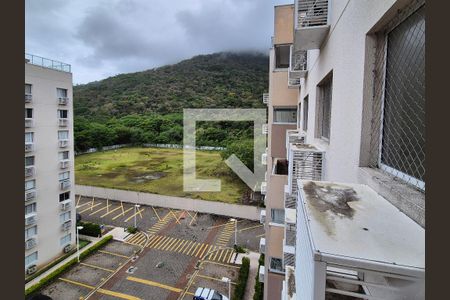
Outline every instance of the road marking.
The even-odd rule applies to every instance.
[[[206,246],[200,254],[199,258],[200,257],[204,257],[203,256],[207,249],[208,249],[208,244],[206,244]],[[209,245],[210,248],[212,246],[210,245]]]
[[[253,229],[256,228],[265,226],[262,224],[260,224],[258,225],[253,226],[238,230],[238,232],[240,232]]]
[[[203,244],[202,242],[202,245],[198,251],[195,256],[198,257],[200,257],[200,253],[202,253],[202,251],[203,247],[207,248],[208,246],[208,244]]]
[[[173,251],[176,252],[178,252],[179,249],[189,241],[187,240],[181,240],[181,241],[178,245]]]
[[[189,247],[190,250],[191,245],[195,242],[191,241],[190,241],[188,245],[185,247],[184,245],[182,249],[183,249],[182,252],[180,248],[180,252],[184,254]]]
[[[191,223],[190,221],[189,225],[192,225],[193,221],[194,222],[198,212],[195,212],[194,216],[192,218]]]
[[[59,280],[69,283],[83,287],[90,289],[94,289],[96,287],[82,283],[75,281],[60,277],[59,279],[58,277]]]
[[[102,294],[107,295],[108,295],[123,299],[132,300],[141,300],[140,298],[129,295],[122,293],[112,291],[103,289],[99,289],[96,291]]]
[[[103,250],[98,250],[98,252],[99,252],[112,255],[115,256],[126,258],[129,259],[127,258],[131,258],[130,257],[120,254],[107,251]]]
[[[149,249],[150,248],[154,248],[157,243],[159,243],[159,241],[165,237],[161,236],[157,236],[157,238],[153,240],[152,241],[152,242],[148,244]]]
[[[164,242],[159,245],[160,246],[155,247],[155,248],[162,249],[172,241],[173,237],[167,237]]]
[[[170,209],[169,210],[170,212],[173,216],[178,224],[182,224],[177,220],[177,217],[174,212]]]
[[[255,236],[258,237],[256,238],[264,236],[266,234],[264,233],[260,235]]]
[[[129,211],[133,209],[133,207],[130,207],[130,208],[120,213],[111,219],[114,220],[121,216],[125,216],[125,214]]]
[[[216,249],[214,257],[213,256],[212,260],[216,260],[216,258],[219,252],[220,247],[217,248],[219,249]]]
[[[206,229],[211,229],[219,227],[229,225],[229,227],[231,223],[234,227],[234,223],[236,222],[230,222],[229,220],[229,222],[222,224],[209,227]],[[246,220],[238,220],[237,223],[245,221]]]
[[[166,250],[164,249],[168,248],[169,245],[176,240],[175,238],[171,237],[170,238],[167,243],[163,244],[165,245],[160,248],[162,250]]]
[[[127,222],[132,218],[139,214],[142,220],[142,214],[140,213],[144,211],[144,208],[140,209],[142,210],[139,210],[124,221],[125,222]]]
[[[92,204],[90,200],[89,202],[84,203],[80,205],[78,205],[77,204],[76,209],[78,209],[89,204]]]
[[[145,246],[145,247],[149,247],[150,244],[157,239],[157,236],[155,235],[151,235],[148,240]]]
[[[121,208],[123,207],[119,206],[115,208],[116,209],[111,210],[108,212],[100,216],[100,218],[102,218]]]
[[[183,240],[178,239],[174,239],[176,240],[168,246],[166,250],[169,251],[173,251],[173,248],[181,242]]]
[[[81,195],[79,195],[77,202],[76,207],[78,207],[81,197]]]
[[[166,236],[163,236],[163,239],[155,245],[154,244],[153,248],[159,248],[164,244],[169,241],[170,238]]]
[[[98,266],[93,265],[81,262],[80,261],[80,265],[82,265],[93,268],[102,270],[110,272],[114,272],[116,270],[113,270],[105,268]]]
[[[80,214],[86,212],[86,211],[91,210],[91,212],[93,208],[99,205],[101,205],[101,203],[97,203],[97,204],[91,206],[79,212]]]
[[[205,260],[201,263],[204,264],[202,263],[207,263],[219,265],[228,267],[233,268],[239,269],[241,267],[232,265],[224,264],[217,262],[209,260]]]
[[[186,254],[186,255],[191,256],[193,256],[193,252],[194,254],[195,252],[200,245],[200,244],[196,242],[195,244],[194,242],[195,247],[193,249],[192,254],[189,250]]]
[[[220,254],[217,261],[219,261],[220,263],[221,259],[221,258],[225,249],[221,249],[223,250],[220,250]]]
[[[230,261],[234,251],[230,251],[230,253],[228,257],[225,262],[227,263],[231,262]]]
[[[127,279],[127,280],[144,284],[161,288],[169,290],[174,292],[181,293],[182,291],[182,289],[181,289],[163,284],[148,280],[138,278],[129,276],[125,278]]]
[[[108,205],[104,207],[99,209],[98,210],[93,212],[88,215],[90,216],[96,214],[101,211],[105,210],[106,209],[110,206],[112,205]]]
[[[199,277],[212,280],[218,281],[222,281],[222,279],[217,278],[205,275],[198,274],[197,277]],[[231,282],[231,284],[236,285],[236,283],[235,282]]]
[[[151,206],[153,210],[159,221],[161,221],[161,219],[156,210],[153,206]]]

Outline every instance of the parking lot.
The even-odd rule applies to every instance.
[[[260,237],[264,232],[263,226],[257,222],[246,220],[233,220],[228,217],[142,205],[138,208],[129,203],[104,199],[77,197],[77,212],[81,214],[82,220],[110,226],[127,228],[134,225],[135,219],[139,232],[125,237],[123,241],[112,241],[104,248],[90,256],[68,272],[60,279],[42,291],[54,299],[136,299],[191,299],[197,287],[201,286],[214,289],[228,297],[228,284],[222,281],[222,277],[230,278],[233,286],[237,278],[239,266],[234,264],[236,254],[233,250],[236,225],[238,244],[253,251],[258,251]],[[131,259],[137,251],[137,257]]]

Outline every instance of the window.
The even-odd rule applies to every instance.
[[[59,196],[59,202],[60,202],[70,199],[70,192],[64,192],[66,193],[61,193]]]
[[[33,109],[31,108],[25,108],[25,118],[33,118]]]
[[[271,209],[271,222],[280,224],[284,224],[285,222],[285,214],[284,209]]]
[[[68,110],[58,110],[57,115],[57,117],[63,119],[67,119],[68,117]]]
[[[25,84],[25,94],[31,95],[32,93],[32,85],[30,84]]]
[[[290,49],[290,45],[275,45],[275,67],[276,69],[281,68],[289,68]]]
[[[316,137],[328,140],[330,139],[330,128],[331,116],[332,94],[332,74],[326,77],[318,86],[317,109],[317,128]]]
[[[59,181],[64,181],[69,179],[70,173],[69,171],[65,171],[67,172],[63,172],[59,174]]]
[[[71,235],[70,233],[66,235],[61,238],[60,239],[60,246],[64,246],[71,243]]]
[[[283,272],[283,265],[282,260],[281,258],[277,258],[271,257],[270,260],[270,271],[281,272]]]
[[[60,215],[60,222],[61,224],[69,220],[70,220],[71,212],[69,211],[61,214]]]
[[[32,203],[30,204],[25,206],[25,215],[36,212],[36,203]]]
[[[67,89],[57,88],[57,97],[59,98],[63,98],[67,97]]]
[[[25,229],[25,240],[26,240],[36,235],[37,235],[37,226],[35,226],[37,225],[33,226],[29,228]]]
[[[37,251],[25,257],[25,267],[27,267],[28,266],[36,263],[38,258],[38,253]]]
[[[300,119],[301,113],[301,103],[298,104],[297,115],[297,128],[300,128],[301,122],[301,117]]]
[[[68,140],[69,138],[69,131],[65,130],[61,131],[58,131],[58,140]]]
[[[294,123],[294,125],[297,121],[297,108],[274,108],[274,123]]]
[[[309,103],[308,96],[306,96],[303,101],[303,131],[307,132],[308,122],[308,115]]]
[[[63,152],[59,152],[59,160],[68,160],[69,158],[69,151],[61,151]]]
[[[36,183],[34,179],[33,180],[29,180],[25,181],[25,191],[27,191],[35,188],[36,187]]]
[[[25,167],[30,166],[34,166],[35,162],[35,157],[33,156],[27,156],[29,157],[25,157]]]
[[[33,143],[34,135],[34,133],[32,132],[26,132],[25,135],[25,143]]]

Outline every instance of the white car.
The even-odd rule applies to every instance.
[[[193,298],[193,300],[229,300],[228,298],[222,295],[216,291],[211,289],[202,287],[198,287]]]

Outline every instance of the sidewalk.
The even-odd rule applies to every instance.
[[[250,260],[249,278],[248,276],[248,278],[245,292],[244,297],[245,300],[251,300],[253,299],[255,284],[255,278],[258,271],[258,267],[259,263],[258,261],[260,256],[260,253],[255,252],[251,252],[248,254],[243,256],[247,256]]]

